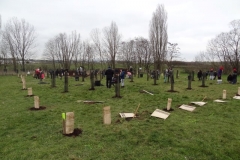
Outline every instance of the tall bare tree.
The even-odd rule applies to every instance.
[[[167,53],[168,65],[168,66],[172,66],[172,63],[173,59],[181,57],[180,56],[180,48],[179,48],[177,43],[172,43],[168,42],[169,45],[167,51],[168,55]]]
[[[95,51],[97,54],[98,55],[97,58],[98,59],[100,60],[101,68],[102,70],[103,68],[103,63],[105,59],[105,55],[103,49],[103,47],[101,39],[101,34],[100,30],[96,28],[97,29],[93,29],[91,33],[91,38],[93,42],[95,47],[94,46]]]
[[[167,13],[163,5],[158,5],[157,9],[156,10],[153,14],[152,20],[151,20],[150,24],[149,37],[153,53],[156,64],[156,69],[161,69],[161,67],[162,63],[166,60],[166,56],[167,52],[166,53],[167,47],[168,38],[167,27]]]
[[[157,9],[156,10],[153,14],[152,19],[150,22],[149,37],[154,58],[154,69],[157,70],[161,70],[163,64],[166,59],[167,49],[168,36],[167,29],[167,13],[163,5],[158,5]],[[156,77],[154,80],[154,84],[156,84]]]
[[[72,60],[75,54],[77,54],[80,42],[80,34],[76,34],[78,33],[75,31],[70,34],[72,35],[68,35],[65,33],[61,33],[57,36],[55,40],[56,42],[57,54],[56,54],[58,59],[61,63],[62,67],[65,69],[70,69],[70,65],[71,67]]]
[[[11,53],[13,60],[16,60],[16,56],[20,58],[22,65],[22,70],[25,71],[25,63],[26,59],[31,57],[33,54],[34,53],[30,51],[35,47],[34,45],[36,37],[36,35],[34,27],[23,19],[21,20],[16,19],[18,18],[11,18],[6,24],[4,28],[5,28],[3,35],[3,36],[8,43]]]
[[[112,22],[110,26],[111,27],[106,27],[103,29],[103,33],[104,37],[103,38],[103,42],[105,49],[107,52],[107,59],[111,62],[112,68],[115,68],[115,64],[116,56],[119,50],[120,43],[121,37],[119,33],[118,32],[118,28],[115,22]]]

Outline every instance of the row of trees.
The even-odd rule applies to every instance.
[[[223,65],[225,69],[226,70],[230,72],[233,68],[235,68],[239,71],[240,70],[240,66],[239,62],[240,58],[240,20],[235,20],[231,22],[230,23],[230,31],[228,32],[223,32],[219,34],[208,42],[206,51],[202,52],[199,53],[194,59],[198,62],[207,62],[211,63],[211,66],[219,67],[219,65]]]
[[[174,45],[168,42],[167,25],[167,13],[163,5],[159,5],[153,15],[149,27],[149,41],[147,38],[139,37],[126,41],[122,41],[122,37],[118,30],[118,26],[115,22],[111,22],[111,25],[102,29],[93,29],[90,35],[90,40],[81,41],[80,33],[73,31],[71,34],[61,33],[50,38],[45,45],[44,58],[52,61],[54,70],[57,67],[55,63],[60,64],[61,68],[69,69],[73,63],[76,67],[82,66],[91,67],[94,61],[99,61],[103,69],[107,65],[115,69],[117,60],[125,63],[126,67],[135,66],[135,67],[140,66],[147,70],[149,70],[152,64],[154,64],[154,70],[161,70],[163,65],[171,61],[179,55],[179,48],[177,49],[176,44]],[[33,26],[28,23],[24,20],[19,21],[16,17],[8,21],[4,27],[4,29],[1,33],[2,36],[1,41],[1,58],[11,58],[15,70],[17,69],[16,60],[21,60],[23,72],[25,69],[25,60],[33,55],[33,48],[35,47],[34,43],[36,39],[36,34]]]

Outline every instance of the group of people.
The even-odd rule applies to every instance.
[[[116,84],[118,80],[117,79],[117,74],[116,76],[115,72],[118,74],[119,74],[119,80],[121,84],[122,89],[124,87],[125,71],[121,69],[118,71],[117,71],[113,72],[115,71],[111,69],[111,67],[107,67],[109,68],[105,71],[106,81],[106,86],[107,88],[111,88],[111,86],[115,84],[115,82]]]
[[[44,73],[41,69],[42,68],[37,68],[35,71],[34,78],[39,79],[41,80],[45,78],[45,74]]]
[[[236,68],[234,68],[232,73],[229,74],[227,78],[227,81],[232,84],[236,84],[237,82],[237,72]]]
[[[203,76],[204,78],[205,76],[206,80],[209,75],[209,80],[215,80],[217,78],[218,81],[222,81],[222,79],[223,67],[221,67],[216,71],[215,71],[212,69],[209,70],[211,71],[203,72],[200,70],[198,71],[197,76],[199,80],[202,80]],[[232,73],[229,74],[227,78],[227,81],[232,84],[236,84],[237,82],[237,70],[238,69],[234,68]]]

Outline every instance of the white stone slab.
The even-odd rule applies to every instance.
[[[201,102],[191,102],[191,104],[195,104],[199,106],[202,106],[206,104],[208,102],[203,102],[199,101]]]
[[[236,99],[240,99],[240,96],[235,96],[232,98]]]
[[[135,117],[134,113],[119,113],[122,119],[123,118],[131,118]]]
[[[214,102],[223,103],[228,101],[224,101],[217,99],[218,100],[214,100]]]
[[[164,119],[169,118],[167,117],[171,114],[170,113],[157,109],[151,114],[151,116]]]
[[[183,104],[183,106],[182,104],[179,108],[183,109],[184,110],[191,111],[192,113],[193,109],[194,111],[196,107],[191,106]]]

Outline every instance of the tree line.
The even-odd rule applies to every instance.
[[[90,39],[82,40],[80,35],[77,31],[73,31],[70,33],[59,33],[48,40],[45,44],[44,52],[42,55],[44,59],[51,60],[52,62],[53,69],[59,68],[69,69],[72,64],[76,67],[83,66],[90,69],[95,61],[100,62],[102,69],[109,65],[113,68],[116,68],[116,61],[124,62],[124,64],[128,69],[130,66],[141,67],[149,72],[151,66],[155,70],[162,70],[164,64],[171,66],[171,62],[180,56],[179,48],[176,43],[172,43],[168,42],[168,35],[167,12],[164,7],[164,5],[158,5],[156,10],[153,13],[152,18],[149,23],[149,37],[146,38],[139,36],[126,41],[123,41],[116,22],[112,21],[110,25],[100,29],[96,28],[91,31],[90,35]],[[23,19],[19,20],[15,17],[8,20],[1,31],[1,38],[0,43],[1,55],[0,53],[1,64],[6,65],[5,59],[11,58],[14,70],[18,70],[17,62],[21,61],[22,70],[25,71],[26,60],[34,56],[34,49],[36,46],[37,35],[34,26],[30,24]]]

